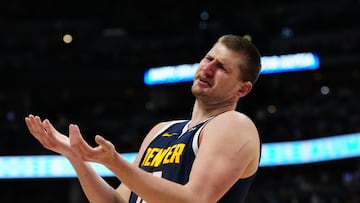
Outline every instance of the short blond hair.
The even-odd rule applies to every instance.
[[[226,35],[224,35],[219,38],[217,42],[218,43],[220,43],[224,45],[229,49],[233,51],[237,52],[243,55],[245,59],[244,65],[241,65],[240,70],[241,74],[240,75],[240,80],[249,81],[253,83],[254,84],[258,79],[260,74],[261,68],[261,56],[259,51],[255,45],[250,41],[248,39],[241,36],[230,34]]]

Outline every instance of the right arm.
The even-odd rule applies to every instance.
[[[30,115],[25,118],[25,122],[30,132],[43,146],[45,148],[60,154],[66,157],[70,162],[74,168],[78,176],[80,183],[85,194],[90,202],[106,202],[123,203],[128,202],[130,194],[130,190],[122,183],[116,190],[109,185],[103,178],[98,175],[95,171],[88,163],[83,161],[71,148],[70,141],[69,137],[66,136],[57,131],[47,119],[43,121],[37,116]],[[69,130],[72,131],[73,129],[70,125]]]

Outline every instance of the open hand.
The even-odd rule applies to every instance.
[[[95,147],[90,146],[83,138],[77,125],[71,124],[69,127],[69,134],[71,146],[72,150],[78,155],[85,161],[88,161],[95,162],[103,164],[107,166],[111,165],[117,153],[113,144],[110,142],[104,139],[102,136],[98,135],[95,136],[95,142],[99,145]]]
[[[48,119],[46,119],[42,121],[39,116],[35,116],[30,114],[29,116],[25,118],[25,122],[30,132],[42,145],[45,148],[68,157],[71,153],[70,142],[69,138],[55,129]]]

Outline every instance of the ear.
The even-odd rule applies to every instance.
[[[247,95],[251,90],[253,86],[253,84],[249,81],[245,81],[247,82],[242,82],[240,85],[238,92],[238,96],[241,97],[243,97]]]

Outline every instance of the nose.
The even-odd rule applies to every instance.
[[[204,73],[208,76],[212,76],[215,73],[216,69],[216,61],[214,60],[212,61],[211,61],[204,65],[203,69]]]

